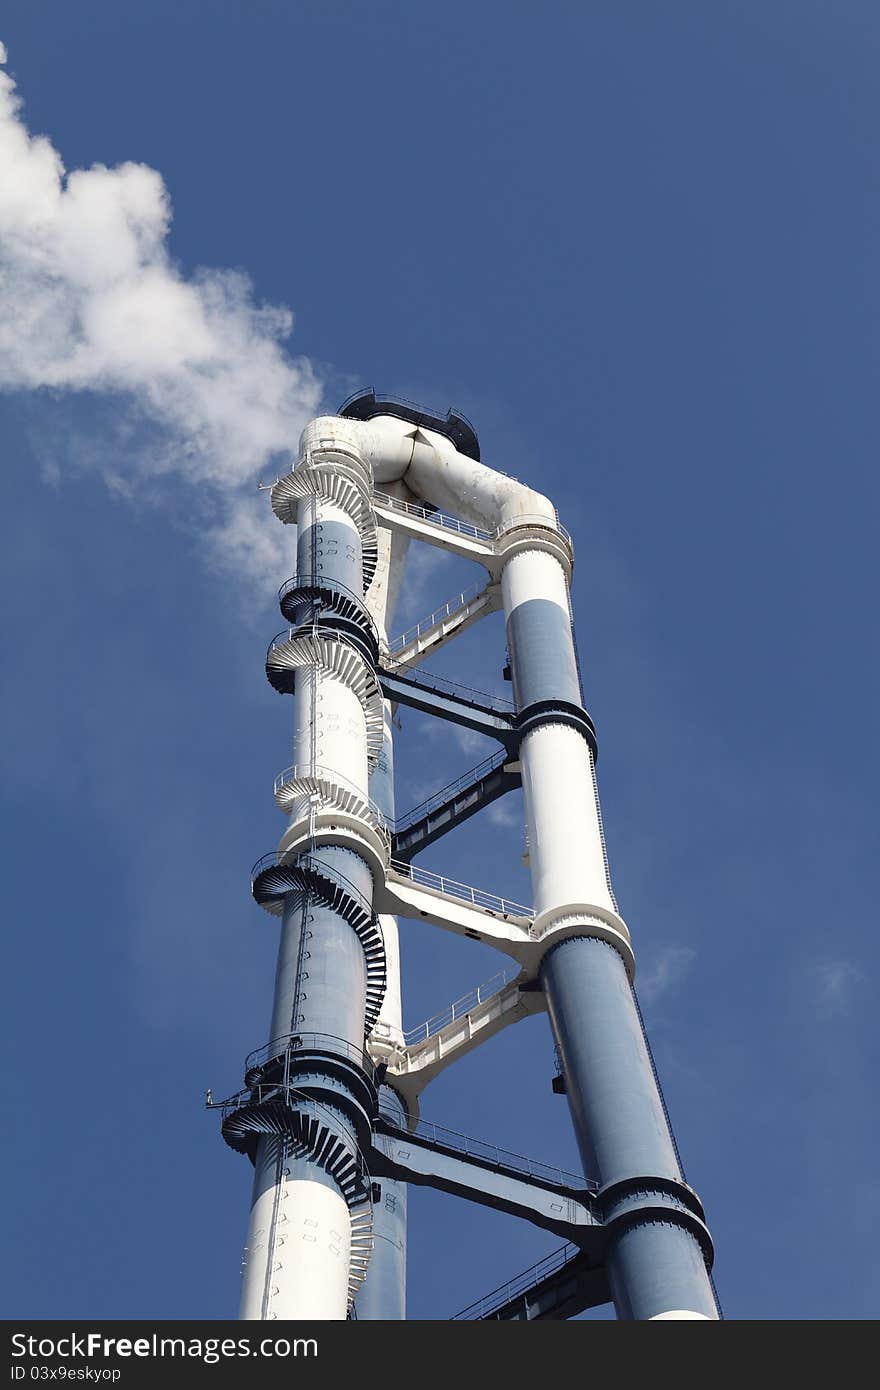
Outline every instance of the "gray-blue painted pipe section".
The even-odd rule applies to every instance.
[[[318,903],[309,891],[289,893],[284,908],[275,983],[271,1035],[272,1043],[290,1035],[321,1035],[309,1061],[306,1053],[291,1060],[291,1104],[297,1108],[296,1086],[303,1086],[306,1108],[321,1117],[354,1156],[358,1149],[347,1085],[323,1065],[319,1052],[337,1050],[351,1061],[351,1049],[363,1049],[367,977],[366,961],[360,939],[341,913]],[[321,520],[323,506],[319,498],[300,505],[297,544],[297,573],[304,578],[333,580],[362,598],[363,578],[360,541],[356,529],[338,520]],[[311,857],[335,881],[356,900],[372,903],[373,879],[367,864],[356,854],[338,847],[317,848]],[[281,1180],[279,1141],[269,1135],[260,1139],[255,1157],[254,1203]],[[337,1190],[340,1184],[319,1164],[320,1155],[301,1154],[284,1158],[285,1175]],[[334,1104],[333,1089],[340,1095],[340,1105]],[[271,1250],[268,1281],[272,1279]],[[262,1316],[267,1316],[264,1293]]]
[[[629,1178],[642,1178],[646,1205],[669,1200],[661,1189],[652,1193],[650,1179],[683,1180],[623,960],[611,945],[586,935],[551,948],[542,965],[541,978],[566,1081],[566,1090],[585,1171],[604,1187]],[[615,1226],[608,1254],[609,1279],[619,1317],[644,1319],[677,1309],[717,1317],[713,1295],[701,1248],[695,1235],[670,1219],[659,1221],[646,1213],[644,1220],[629,1218]],[[582,698],[570,616],[559,604],[545,599],[528,599],[516,605],[507,617],[507,633],[517,710],[554,700],[580,706]]]
[[[389,822],[393,822],[395,815],[395,805],[393,775],[393,749],[386,722],[382,750],[369,779],[369,792],[370,798]]]
[[[366,966],[362,944],[352,927],[336,911],[309,901],[307,894],[291,893],[285,905],[278,959],[272,1026],[272,1040],[294,1033],[317,1033],[340,1039],[359,1049],[363,1046],[366,991]],[[312,857],[349,882],[369,903],[372,895],[372,877],[366,864],[355,854],[341,848],[323,847]]]
[[[296,1031],[322,1033],[343,1039],[359,1048],[363,1046],[366,970],[362,946],[353,929],[332,909],[307,903],[304,920],[303,895],[291,895],[284,916],[273,1019],[273,1037]],[[335,520],[304,521],[315,512],[303,504],[297,540],[297,572],[300,577],[336,581],[360,597],[363,593],[360,540],[354,525]],[[312,856],[349,882],[366,903],[372,903],[373,883],[369,868],[358,855],[340,848],[325,847]]]
[[[406,1316],[406,1248],[407,1226],[407,1186],[405,1182],[383,1177],[376,1185],[373,1203],[373,1246],[365,1282],[355,1298],[357,1319],[383,1321],[404,1320]],[[383,1110],[393,1115],[402,1128],[406,1128],[406,1111],[400,1098],[391,1088],[382,1086],[378,1095]]]
[[[582,698],[569,616],[553,601],[535,598],[519,604],[508,616],[506,628],[516,708],[522,710],[535,703],[550,700],[559,700],[580,706]]]
[[[604,1187],[628,1178],[642,1178],[649,1194],[651,1178],[683,1179],[631,989],[621,957],[612,946],[593,937],[572,938],[549,951],[542,965],[541,978],[566,1081],[566,1090],[585,1171]],[[718,1315],[702,1251],[694,1235],[671,1222],[648,1220],[626,1230],[614,1239],[608,1255],[609,1276],[618,1317],[645,1319],[673,1309],[689,1310],[715,1319]]]
[[[678,1180],[682,1177],[659,1095],[631,989],[621,957],[613,947],[595,938],[574,938],[559,945],[544,958],[541,977],[547,996],[548,1008],[567,1083],[567,1094],[586,1174],[608,1184],[633,1176],[649,1174]]]
[[[719,1317],[700,1246],[691,1234],[670,1222],[649,1220],[623,1232],[615,1241],[607,1260],[609,1281],[618,1317],[644,1321],[659,1313],[675,1310],[688,1310],[714,1320]]]

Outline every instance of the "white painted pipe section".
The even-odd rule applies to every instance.
[[[243,1320],[294,1319],[345,1320],[347,1315],[350,1248],[350,1219],[346,1202],[338,1191],[322,1182],[295,1177],[289,1160],[279,1175],[276,1141],[262,1140],[258,1154],[239,1317]]]
[[[270,1276],[277,1291],[271,1298],[268,1316],[281,1319],[345,1320],[347,1314],[350,1249],[350,1219],[347,1204],[339,1191],[320,1182],[285,1176],[282,1188],[274,1267]]]
[[[504,610],[507,615],[524,603],[537,599],[542,599],[556,604],[565,616],[566,623],[571,624],[571,614],[567,580],[561,565],[552,555],[538,550],[527,550],[509,557],[504,567],[501,579]]]
[[[590,903],[616,910],[608,885],[591,750],[582,735],[569,725],[550,723],[525,734],[520,749],[529,852],[536,915],[570,903]],[[566,576],[559,562],[547,552],[528,550],[511,555],[504,566],[501,579],[504,609],[507,619],[535,601],[551,604],[561,612],[557,625],[560,635],[554,678],[558,695],[579,703],[580,689],[570,633],[571,617]],[[525,672],[514,670],[514,681],[521,706]]]
[[[383,1036],[388,1036],[394,1042],[403,1046],[399,930],[396,917],[386,914],[380,914],[379,919],[384,939],[386,959],[386,989],[377,1023],[383,1026]],[[384,1034],[384,1027],[389,1031]]]
[[[527,733],[521,744],[520,755],[530,863],[536,918],[548,910],[569,904],[593,904],[617,911],[608,888],[596,800],[593,791],[591,753],[583,737],[574,728],[559,724],[549,724]]]
[[[297,670],[294,709],[293,761],[298,766],[314,769],[318,767],[331,769],[364,794],[367,788],[368,774],[366,731],[364,712],[360,699],[344,682],[325,671],[304,667]]]
[[[297,670],[294,703],[294,728],[292,744],[292,761],[302,774],[315,773],[332,782],[334,773],[342,786],[356,789],[366,796],[368,772],[366,731],[363,710],[359,699],[342,681],[313,667],[302,667]],[[309,814],[310,806],[308,797],[296,799],[290,809],[289,826],[295,826]]]
[[[280,1159],[278,1141],[261,1139],[258,1149],[240,1317],[246,1319],[345,1320],[348,1308],[351,1253],[351,1222],[347,1202],[333,1179],[308,1157]],[[368,775],[366,713],[357,694],[339,677],[317,667],[298,667],[293,698],[293,763],[308,773],[324,768],[367,799]],[[356,595],[362,594],[362,550],[360,532],[344,508],[324,497],[307,496],[297,502],[297,573],[304,578],[320,574],[343,584]],[[273,1037],[289,1032],[291,1006],[299,968],[299,923],[295,921],[297,905],[283,919],[272,1026]],[[318,951],[310,966],[316,993],[332,994],[331,977],[341,964],[338,953],[327,959]],[[366,968],[360,944],[346,925],[363,979],[359,997],[360,1017],[349,1030],[362,1036]],[[308,797],[292,807],[292,824],[303,819],[311,811]]]
[[[256,1154],[252,1201],[242,1271],[242,1288],[239,1318],[246,1320],[261,1320],[265,1316],[264,1309],[269,1297],[268,1273],[273,1237],[278,1164],[277,1140],[262,1137],[259,1142]]]
[[[653,1315],[649,1320],[712,1320],[705,1314],[689,1310],[685,1310],[676,1309]]]
[[[345,543],[352,549],[348,558],[353,567],[357,562],[360,548],[360,536],[356,526],[347,512],[343,508],[327,499],[311,496],[300,499],[297,505],[297,524],[298,536],[302,536],[310,527],[339,526],[350,536]],[[326,559],[336,558],[336,551]]]
[[[403,480],[418,498],[490,531],[525,517],[544,517],[552,525],[556,524],[555,508],[546,497],[523,484],[458,452],[447,437],[391,416],[377,416],[365,423],[331,415],[310,421],[300,441],[301,455],[316,446],[316,441],[338,439],[342,447],[356,450],[371,467],[375,483],[380,486]]]

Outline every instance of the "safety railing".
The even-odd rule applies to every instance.
[[[398,876],[407,878],[415,884],[460,900],[477,908],[505,918],[512,917],[531,919],[534,911],[533,907],[524,905],[453,880],[447,877],[408,863],[392,860],[389,868]]]
[[[512,714],[516,708],[514,702],[496,693],[479,690],[426,671],[422,667],[414,678],[405,666],[387,673],[391,676],[399,675],[401,679],[415,679],[420,686],[425,686],[439,695],[445,694],[477,706],[487,707],[503,714]]]
[[[546,1186],[574,1191],[597,1190],[599,1185],[580,1174],[565,1170],[557,1165],[547,1164],[419,1118],[413,1126],[411,1119],[405,1132],[431,1146],[451,1150],[490,1168],[512,1172]],[[390,1127],[400,1129],[399,1113],[380,1103],[379,1114]]]
[[[395,637],[389,644],[389,651],[392,655],[447,618],[461,610],[481,596],[487,594],[487,585],[478,582],[449,600],[443,605]]]
[[[364,1050],[346,1039],[321,1033],[291,1033],[280,1037],[251,1052],[245,1060],[245,1075],[255,1069],[265,1067],[269,1062],[287,1063],[301,1051],[321,1051],[344,1057],[372,1076],[374,1070],[372,1061]]]
[[[390,831],[388,822],[376,803],[360,788],[356,784],[333,769],[319,765],[303,764],[296,764],[287,768],[277,775],[274,781],[273,790],[275,796],[287,786],[296,781],[316,780],[338,787],[346,793],[357,798],[368,807],[376,827],[387,835]],[[303,793],[304,797],[315,796],[321,799],[322,805],[336,805],[332,800],[319,791]]]
[[[282,869],[286,867],[300,867],[312,872],[331,882],[356,903],[368,919],[374,916],[372,905],[364,896],[360,889],[345,876],[313,854],[281,854],[275,852],[262,856],[253,866],[251,872],[252,886],[261,874],[270,869]]]
[[[334,436],[316,436],[309,447],[292,462],[292,467],[284,474],[277,474],[271,483],[257,482],[257,489],[261,491],[271,491],[294,473],[302,469],[321,468],[326,466],[325,461],[319,458],[316,464],[314,455],[328,452],[334,455],[333,467],[339,470],[339,461],[344,460],[343,467],[344,476],[358,488],[362,495],[366,493],[371,480],[371,472],[360,451],[354,446]]]
[[[325,590],[339,595],[354,605],[358,612],[359,620],[363,626],[368,627],[378,643],[378,634],[374,621],[366,608],[363,593],[359,594],[335,579],[317,573],[303,574],[298,573],[287,579],[280,587],[277,594],[279,605],[289,594],[299,590]]]
[[[336,413],[344,417],[352,403],[364,397],[369,398],[379,414],[383,405],[396,405],[405,408],[419,417],[420,424],[429,429],[431,420],[437,424],[442,423],[441,417],[427,410],[420,404],[398,395],[383,393],[377,406],[376,395],[374,388],[360,388],[346,399]],[[464,413],[457,409],[449,409],[446,415],[446,423],[460,421],[469,429],[476,440],[476,432],[472,423]],[[352,418],[363,418],[357,414]]]
[[[451,1320],[478,1320],[489,1317],[500,1308],[531,1291],[551,1276],[560,1271],[582,1253],[576,1245],[568,1243],[530,1268],[454,1315]]]
[[[489,544],[494,544],[503,536],[519,528],[542,528],[556,531],[571,545],[571,535],[555,515],[551,517],[543,514],[531,513],[514,516],[501,523],[491,532],[432,507],[408,502],[377,490],[373,496],[374,505],[406,515],[416,520]]]
[[[511,757],[505,750],[501,750],[439,789],[437,792],[396,820],[394,829],[399,832],[408,828],[448,802],[460,792],[468,788],[503,766]]]
[[[258,1105],[274,1100],[285,1100],[291,1088],[278,1081],[268,1083],[260,1083],[238,1091],[220,1101],[211,1101],[207,1108],[219,1110],[223,1120],[246,1105]]]
[[[516,972],[509,970],[499,972],[488,980],[451,1003],[443,1010],[416,1027],[403,1032],[404,1042],[408,1047],[427,1040],[458,1019],[463,1018],[479,1005],[486,1002],[500,994],[511,981],[516,978]]]
[[[519,528],[536,528],[553,530],[559,533],[569,545],[572,545],[572,538],[570,533],[564,525],[559,521],[558,516],[550,517],[538,513],[515,516],[500,524],[492,534],[491,540],[497,541],[504,535]]]
[[[526,1296],[553,1275],[561,1272],[582,1254],[580,1247],[567,1243],[516,1277],[456,1313],[450,1320],[478,1320],[490,1317],[501,1308]],[[720,1318],[723,1319],[723,1312],[712,1275],[709,1272],[709,1281],[712,1288]]]
[[[440,528],[445,529],[472,539],[488,543],[494,538],[488,531],[431,507],[398,499],[377,490],[373,497],[374,505],[381,508],[388,509]]]
[[[273,651],[298,638],[308,636],[348,647],[353,652],[363,660],[362,652],[351,638],[337,629],[322,623],[318,619],[287,627],[272,638],[267,650],[267,660]]]
[[[277,1102],[287,1105],[298,1112],[311,1114],[347,1142],[352,1142],[351,1136],[341,1125],[339,1115],[329,1106],[311,1097],[297,1085],[295,1076],[291,1081],[276,1081],[257,1084],[239,1091],[221,1101],[209,1101],[205,1107],[212,1110],[219,1110],[223,1121],[242,1108]],[[354,1143],[364,1172],[368,1171],[366,1157],[358,1144]]]

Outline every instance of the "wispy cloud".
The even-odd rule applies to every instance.
[[[201,270],[189,277],[172,261],[168,241],[172,214],[169,196],[159,172],[134,162],[68,172],[49,138],[31,135],[22,118],[22,103],[12,77],[0,70],[0,295],[0,389],[65,393],[105,393],[122,403],[126,452],[102,451],[95,440],[91,464],[98,464],[115,490],[139,495],[145,483],[174,474],[197,488],[213,558],[253,576],[268,573],[265,550],[282,545],[280,534],[266,541],[256,519],[254,482],[296,446],[301,428],[320,403],[321,386],[308,360],[291,358],[284,349],[294,321],[287,307],[257,303],[249,279],[239,271]],[[64,471],[56,460],[47,470],[57,478]],[[0,66],[8,57],[0,45]]]
[[[843,1013],[854,1000],[860,986],[867,982],[867,977],[860,967],[847,958],[837,958],[814,963],[808,971],[813,982],[815,1003],[827,1014]]]
[[[638,994],[644,1003],[652,1004],[678,987],[689,971],[697,954],[693,948],[669,946],[660,951],[650,968],[637,979]]]
[[[495,826],[506,829],[510,829],[522,826],[522,816],[521,807],[517,807],[506,798],[491,803],[486,812],[487,820]]]
[[[497,750],[497,746],[484,735],[447,721],[438,718],[424,719],[421,728],[422,735],[433,742],[452,743],[464,754],[478,762]]]
[[[474,731],[453,725],[452,730],[453,739],[462,752],[475,758],[483,758],[489,756],[491,751],[494,751],[494,745],[489,744],[485,737]]]

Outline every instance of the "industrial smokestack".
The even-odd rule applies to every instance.
[[[274,688],[293,697],[295,764],[276,780],[276,799],[289,818],[277,852],[258,862],[253,879],[254,898],[282,921],[270,1042],[245,1065],[245,1089],[223,1105],[223,1134],[256,1168],[241,1312],[246,1319],[324,1317],[403,1317],[405,1181],[425,1183],[519,1215],[567,1237],[576,1253],[515,1297],[507,1296],[480,1317],[564,1317],[610,1300],[623,1319],[714,1319],[720,1316],[711,1280],[712,1245],[699,1198],[685,1181],[632,987],[636,959],[612,889],[595,774],[597,735],[582,700],[569,597],[574,548],[549,499],[480,463],[477,437],[466,421],[365,392],[303,430],[297,466],[270,490],[274,514],[297,529],[297,569],[279,595],[289,626],[270,645],[265,669]],[[420,1093],[433,1076],[504,1026],[541,1009],[548,1010],[585,1174],[535,1178],[536,1166],[486,1146],[420,1123]],[[518,973],[460,1000],[421,1034],[402,1032],[395,916],[411,916],[493,946],[518,964]],[[412,866],[414,855],[510,788],[522,784],[535,906],[525,907]],[[390,702],[407,704],[498,739],[503,751],[402,819],[395,820]],[[480,563],[488,581],[394,642],[387,635],[404,555],[393,539],[418,539]],[[504,608],[514,700],[510,705],[415,671],[425,654],[500,605]]]

